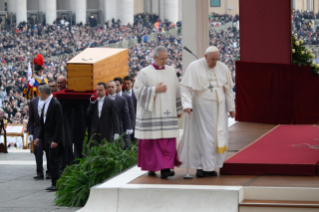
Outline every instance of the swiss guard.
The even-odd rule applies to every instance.
[[[34,65],[34,79],[32,76],[31,80],[29,80],[23,92],[23,96],[28,99],[32,99],[39,96],[39,94],[38,87],[41,82],[48,84],[48,80],[43,77],[43,71],[44,59],[42,55],[41,54],[37,54],[33,61]]]

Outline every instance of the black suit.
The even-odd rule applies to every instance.
[[[86,114],[86,109],[88,106],[86,102],[80,101],[74,101],[74,113],[73,130],[71,138],[73,139],[74,147],[74,154],[75,158],[83,158],[82,152],[83,150],[83,142],[85,137],[85,133],[88,125],[89,128],[90,126],[89,118],[86,117],[85,112]],[[90,132],[90,129],[87,130]]]
[[[134,129],[135,123],[136,114],[134,105],[132,97],[127,94],[126,95],[123,91],[122,93],[122,97],[126,99],[128,104],[130,117],[131,125],[131,129],[135,130]]]
[[[35,98],[30,101],[29,110],[29,114],[28,129],[29,135],[33,135],[34,140],[38,138],[40,131],[41,127],[40,122],[40,118],[38,113],[38,109],[39,97]],[[44,149],[43,143],[41,141],[38,146],[34,146],[34,152],[36,161],[37,171],[37,175],[43,175],[43,150],[44,152],[45,150],[47,162],[49,157],[49,153],[48,149]],[[51,164],[47,163],[47,169],[46,174],[50,174],[50,165]]]
[[[94,103],[90,103],[90,104],[86,112],[87,116],[92,118],[91,119],[91,131],[90,135],[92,136],[94,135],[93,139],[99,143],[104,139],[105,139],[109,142],[113,142],[113,138],[114,134],[119,134],[120,132],[119,115],[118,117],[115,101],[112,100],[106,97],[105,97],[101,113],[101,117],[99,119],[98,112],[98,100]]]
[[[74,157],[72,145],[73,144],[72,139],[73,134],[70,133],[73,132],[73,128],[74,122],[73,123],[74,117],[74,110],[73,101],[70,101],[58,100],[62,107],[63,112],[64,130],[65,151],[61,159],[61,166],[62,172],[66,166],[74,161]]]
[[[122,136],[123,135],[123,138],[126,138],[126,131],[127,130],[131,129],[131,122],[129,113],[129,109],[128,104],[126,99],[118,95],[116,95],[115,100],[117,112],[119,117],[120,127],[120,136]],[[130,146],[129,140],[128,142],[127,139],[124,139],[126,142],[126,146]]]
[[[134,121],[132,123],[132,129],[135,130],[135,126],[136,118],[135,120],[137,108],[137,101],[133,88],[130,90],[132,90],[131,99],[132,97],[133,105],[135,113]],[[130,136],[131,138],[131,140],[132,142],[136,140],[135,137],[134,133]]]
[[[41,129],[39,135],[40,142],[42,142],[45,147],[49,149],[49,162],[51,167],[52,185],[56,187],[56,182],[59,178],[59,170],[60,158],[64,151],[65,146],[64,137],[64,132],[63,113],[61,104],[54,98],[52,98],[49,104],[46,115],[46,119],[45,124],[43,119],[45,106],[43,108],[40,121],[41,125]],[[59,145],[55,148],[51,148],[51,143],[54,142]]]

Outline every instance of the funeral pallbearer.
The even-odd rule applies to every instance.
[[[138,75],[133,89],[137,99],[137,111],[135,133],[135,137],[138,138],[138,166],[145,170],[149,171],[149,176],[156,176],[155,171],[161,170],[161,178],[165,179],[166,178],[174,175],[173,168],[180,165],[177,155],[176,146],[176,138],[179,134],[178,119],[181,115],[183,111],[182,109],[180,93],[180,86],[177,78],[175,69],[165,65],[167,58],[167,50],[163,47],[158,47],[154,49],[154,57],[155,63],[141,70]]]
[[[105,139],[109,142],[113,142],[113,139],[117,139],[119,137],[120,129],[119,118],[116,107],[116,102],[106,97],[106,90],[107,86],[103,81],[97,84],[96,88],[97,96],[99,97],[93,96],[90,99],[90,104],[85,114],[92,119],[91,128],[91,135],[94,135],[93,139],[97,141],[97,142],[101,144],[102,140]]]
[[[233,85],[230,71],[226,65],[218,61],[219,55],[219,50],[215,47],[209,47],[206,51],[205,57],[191,63],[184,74],[183,79],[181,83],[182,87],[182,102],[184,110],[188,115],[185,120],[185,127],[181,142],[178,148],[178,152],[183,165],[186,166],[187,157],[189,157],[189,167],[197,170],[196,177],[217,176],[216,167],[222,167],[227,149],[228,139],[228,120],[227,111],[233,118],[235,115],[234,96],[232,91]],[[187,149],[189,144],[189,156]]]
[[[59,102],[53,96],[50,89],[49,85],[44,85],[39,87],[39,93],[40,97],[44,102],[44,106],[43,106],[40,118],[40,122],[41,128],[38,137],[34,142],[37,147],[41,141],[45,149],[49,149],[49,159],[48,163],[50,163],[51,171],[52,182],[52,186],[45,189],[51,191],[56,191],[56,183],[60,176],[59,166],[60,164],[60,158],[63,153],[65,147],[64,140],[64,130],[63,115],[62,108]]]
[[[41,113],[45,103],[46,102],[39,97],[36,97],[30,101],[29,110],[29,118],[28,125],[29,139],[32,143],[34,141],[33,140],[37,139],[39,135],[41,127],[40,116],[41,118]],[[49,161],[49,150],[48,146],[43,144],[43,142],[40,142],[38,146],[34,146],[34,151],[36,162],[37,171],[37,175],[33,178],[37,180],[44,179],[43,168],[43,151],[45,151],[47,161]],[[48,162],[47,164],[46,179],[51,179],[50,163]],[[40,83],[38,87],[43,85],[47,85],[44,83]]]

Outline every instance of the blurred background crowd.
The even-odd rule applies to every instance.
[[[152,52],[155,47],[159,45],[167,46],[168,52],[168,65],[175,67],[177,76],[181,81],[183,68],[182,63],[182,22],[173,23],[168,20],[160,20],[157,15],[142,13],[134,16],[134,24],[122,25],[120,20],[110,20],[100,26],[91,21],[86,24],[79,23],[70,28],[68,21],[63,18],[58,20],[52,25],[35,25],[31,18],[27,22],[20,23],[18,27],[10,30],[4,26],[0,33],[0,107],[5,111],[5,115],[9,123],[19,124],[25,123],[28,119],[28,103],[22,95],[23,88],[27,82],[27,76],[28,62],[31,57],[39,53],[43,55],[45,59],[44,74],[46,78],[55,80],[61,75],[66,76],[66,66],[67,62],[78,53],[87,48],[105,48],[120,47],[129,48],[129,71],[136,74],[143,68],[153,63]],[[209,15],[210,39],[210,45],[216,45],[220,50],[220,61],[226,63],[232,72],[233,80],[235,80],[235,61],[239,58],[240,42],[240,36],[238,26],[239,17],[226,14],[217,14],[213,13]],[[306,44],[318,44],[319,25],[316,25],[316,19],[319,18],[319,13],[294,11],[293,16],[293,32],[300,38],[304,39]]]

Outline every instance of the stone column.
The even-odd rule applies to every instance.
[[[291,4],[292,8],[296,10],[298,8],[296,6],[297,2],[296,1],[298,0],[291,0]]]
[[[181,21],[182,19],[182,0],[179,0],[178,11],[178,21]]]
[[[16,5],[17,1],[15,0],[10,0],[8,1],[7,2],[8,12],[16,13],[17,9],[17,5],[16,7],[17,3]]]
[[[5,0],[0,0],[0,9],[1,11],[5,11]]]
[[[152,9],[151,13],[154,14],[160,15],[159,14],[159,0],[151,0],[152,2]]]
[[[208,0],[202,0],[198,1],[190,0],[183,0],[182,9],[182,15],[183,25],[182,29],[183,39],[183,46],[187,47],[196,55],[200,58],[204,56],[206,48],[209,46],[209,35],[208,12],[209,8],[207,7],[208,3]],[[185,50],[183,50],[183,71],[185,71],[190,63],[196,60],[196,58]]]
[[[159,16],[162,21],[164,21],[165,17],[165,9],[166,11],[165,2],[167,0],[158,0],[159,10]]]
[[[76,12],[76,7],[77,1],[75,0],[68,0],[69,2],[71,12],[72,10],[73,16]]]
[[[55,20],[56,22],[57,14],[57,4],[56,0],[46,0],[46,6],[45,4],[46,10],[46,23],[50,25],[52,25]]]
[[[27,22],[27,0],[16,0],[16,22],[17,26],[20,22],[24,21]]]
[[[179,7],[178,9],[179,1],[180,0],[164,0],[164,8],[165,6],[164,13],[165,19],[166,19],[172,22],[176,23],[178,20],[178,15]]]
[[[82,22],[84,25],[87,21],[87,0],[76,0],[76,23],[78,23]]]
[[[122,26],[123,25],[127,25],[128,23],[133,24],[134,22],[134,0],[118,0],[117,9],[118,13],[118,17],[121,21]]]
[[[39,11],[43,13],[47,12],[46,11],[46,2],[43,0],[38,0],[39,4],[38,2],[39,6]]]
[[[147,13],[151,13],[152,9],[151,7],[152,7],[151,1],[153,0],[144,0],[144,12]]]
[[[311,0],[307,0],[307,10],[311,11],[310,10],[312,9],[312,4],[311,6],[312,1]]]
[[[104,13],[105,13],[104,15],[105,21],[111,21],[113,18],[116,19],[118,18],[117,13],[117,1],[115,0],[105,0],[104,3]]]

